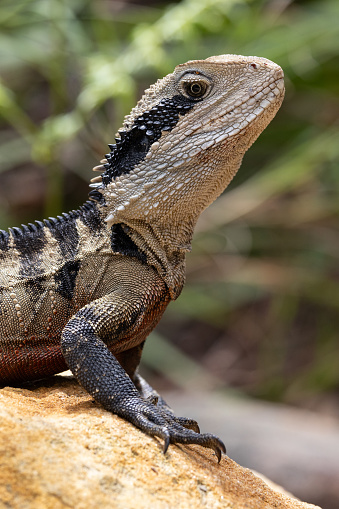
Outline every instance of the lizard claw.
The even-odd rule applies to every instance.
[[[226,448],[224,444],[218,437],[214,437],[215,441],[216,442],[214,447],[213,448],[218,460],[218,463],[220,463],[222,455],[222,453],[226,454]]]
[[[147,433],[152,436],[156,436],[164,440],[163,452],[166,453],[170,443],[193,444],[199,445],[213,450],[217,457],[219,463],[221,459],[222,453],[227,452],[225,446],[219,438],[212,434],[200,434],[199,426],[194,420],[183,417],[175,417],[172,413],[167,410],[162,410],[150,403],[150,401],[137,398],[132,398],[126,408],[126,401],[122,416]]]
[[[163,453],[165,454],[167,451],[170,444],[170,436],[171,435],[167,434],[164,439],[164,444]]]

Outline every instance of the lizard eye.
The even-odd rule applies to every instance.
[[[210,88],[210,84],[208,80],[202,76],[198,76],[194,75],[195,76],[185,76],[181,82],[181,86],[183,94],[187,97],[195,99],[200,99],[206,96]]]

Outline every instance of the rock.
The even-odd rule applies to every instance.
[[[214,453],[197,446],[171,446],[166,456],[162,452],[162,442],[149,437],[122,419],[107,412],[71,379],[60,376],[21,388],[4,387],[0,392],[0,507],[27,509],[59,509],[68,508],[83,509],[106,508],[137,509],[202,508],[264,509],[273,508],[310,509],[316,506],[301,502],[273,488],[249,470],[241,467],[225,456],[219,466]]]
[[[167,393],[162,390],[161,394],[179,416],[183,412],[197,420],[202,428],[218,435],[226,444],[229,456],[242,465],[260,472],[281,485],[300,499],[331,509],[339,509],[339,418],[321,413],[316,413],[282,404],[278,404],[232,395],[230,391],[212,395],[212,391],[208,393],[202,391],[189,393],[184,391]]]

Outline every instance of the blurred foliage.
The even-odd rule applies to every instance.
[[[339,285],[339,127],[339,2],[335,0],[184,0],[174,4],[99,0],[49,0],[1,0],[0,12],[0,223],[3,228],[78,206],[85,198],[91,168],[106,150],[122,120],[136,101],[144,88],[186,60],[224,53],[266,56],[284,67],[287,89],[286,98],[280,113],[247,154],[241,170],[228,190],[201,218],[188,264],[188,283],[180,299],[170,307],[158,330],[181,349],[179,364],[184,366],[185,352],[193,357],[188,371],[205,368],[218,387],[226,383],[260,397],[303,404],[339,399]],[[160,366],[157,348],[162,342],[152,341],[152,348],[145,351],[148,366]],[[172,379],[184,384],[184,378],[174,372]]]

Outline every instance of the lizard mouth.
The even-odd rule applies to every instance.
[[[212,126],[221,122],[229,123],[234,116],[235,122],[232,128],[237,129],[241,125],[247,125],[263,114],[267,109],[272,108],[278,111],[284,96],[284,82],[281,71],[277,78],[268,84],[263,85],[260,89],[255,91],[249,90],[249,94],[247,97],[240,99],[229,109],[227,109],[209,123]]]

